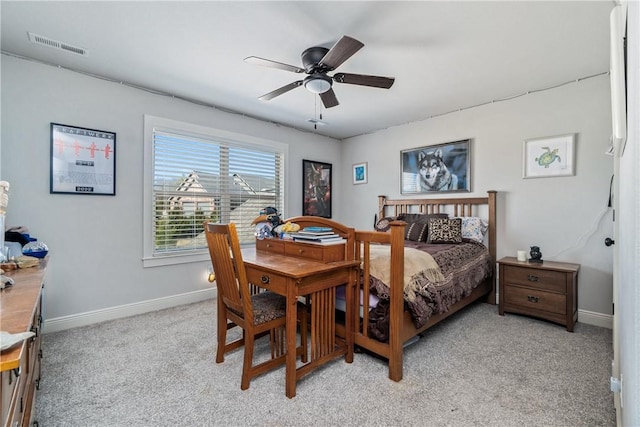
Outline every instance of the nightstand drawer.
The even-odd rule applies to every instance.
[[[566,273],[562,272],[532,268],[505,265],[503,271],[505,284],[517,284],[532,288],[566,293]]]
[[[504,303],[509,306],[514,305],[562,315],[566,315],[566,296],[560,294],[515,286],[505,285],[505,299]]]

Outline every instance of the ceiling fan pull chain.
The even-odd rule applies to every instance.
[[[317,117],[317,101],[318,97],[316,96],[314,96],[314,118]],[[317,130],[317,122],[315,122],[314,125],[314,129]]]

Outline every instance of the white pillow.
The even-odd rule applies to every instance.
[[[464,238],[483,243],[485,235],[488,229],[488,223],[482,219],[478,217],[460,217],[462,220],[461,230],[462,238]]]

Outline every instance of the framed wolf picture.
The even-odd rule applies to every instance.
[[[401,151],[401,194],[408,194],[442,192],[470,192],[470,139],[463,140],[411,149]]]

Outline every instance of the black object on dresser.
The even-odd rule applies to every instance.
[[[498,261],[499,269],[499,314],[504,316],[505,312],[521,314],[548,320],[566,326],[567,331],[572,332],[577,318],[578,280],[578,272],[581,265],[570,263],[547,261],[540,263],[531,263],[527,261],[519,261],[514,257],[504,257]]]

